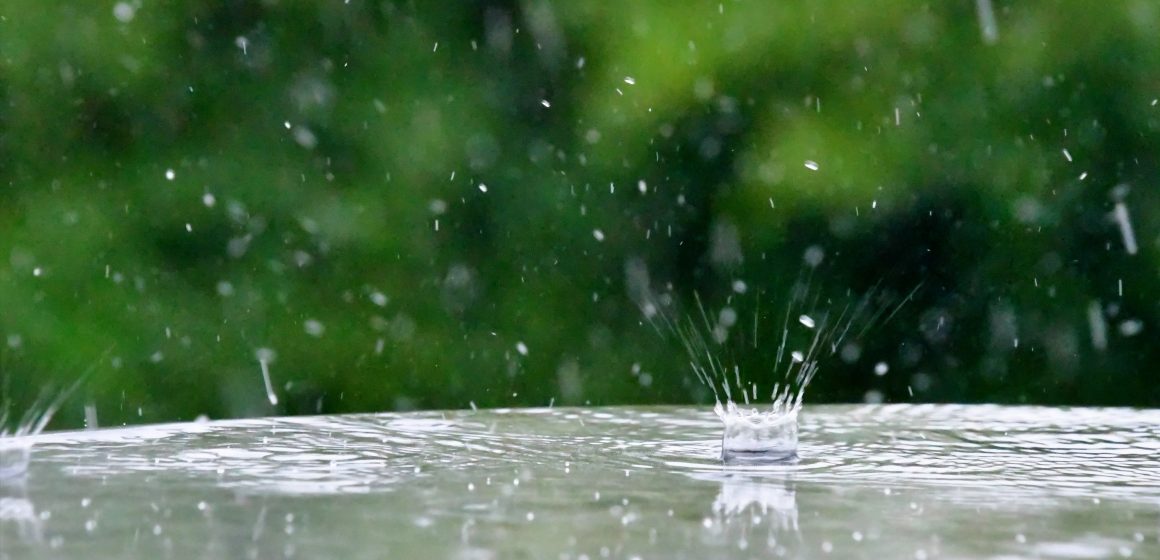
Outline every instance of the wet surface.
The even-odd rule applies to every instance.
[[[724,466],[720,461],[721,423],[707,407],[546,409],[263,419],[37,435],[26,475],[0,480],[0,558],[162,558],[166,557],[247,558],[705,558],[709,557],[960,558],[1160,558],[1160,411],[979,406],[806,406],[800,417],[799,462],[785,465]]]

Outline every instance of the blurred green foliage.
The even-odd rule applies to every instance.
[[[78,425],[87,402],[106,424],[192,418],[441,407],[686,402],[711,398],[692,376],[679,346],[653,332],[630,297],[625,270],[641,263],[656,290],[672,290],[685,310],[695,293],[763,323],[741,357],[748,376],[768,382],[786,298],[811,246],[826,256],[809,281],[822,302],[877,290],[895,301],[921,283],[915,298],[858,340],[860,352],[826,360],[806,401],[975,401],[1160,405],[1149,364],[1158,363],[1157,177],[1160,106],[1160,8],[1153,2],[994,2],[995,36],[983,30],[988,3],[700,0],[692,2],[282,1],[53,2],[9,0],[0,7],[0,394],[19,408],[91,371],[60,423]],[[275,353],[269,371],[279,404],[268,403],[257,356],[264,348]],[[1129,255],[1114,208],[1122,203],[1139,248]],[[738,279],[749,289],[729,296]]]

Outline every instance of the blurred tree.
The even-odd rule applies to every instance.
[[[102,424],[210,417],[442,407],[704,401],[709,398],[673,345],[649,327],[630,297],[625,269],[646,271],[653,290],[672,291],[683,314],[697,293],[756,328],[757,343],[728,342],[747,375],[768,384],[784,311],[796,282],[808,278],[813,309],[836,309],[874,289],[880,308],[923,286],[892,318],[825,362],[808,401],[919,400],[1158,405],[1160,394],[1144,369],[1158,357],[1148,335],[1157,321],[1156,195],[1160,14],[1150,1],[1093,8],[1086,2],[976,3],[993,10],[997,27],[984,30],[973,6],[899,1],[888,5],[806,0],[771,5],[737,0],[710,2],[275,2],[50,3],[13,0],[0,7],[0,388],[0,398],[27,407],[45,386],[64,386],[91,365],[94,372],[76,399],[94,403]],[[276,406],[267,401],[258,354],[268,357]],[[81,406],[69,406],[61,423],[77,425]],[[816,269],[802,263],[806,251],[825,257]]]

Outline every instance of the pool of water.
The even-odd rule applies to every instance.
[[[566,408],[275,418],[42,434],[34,438],[27,474],[0,480],[0,558],[573,558],[1066,558],[1160,558],[1160,410],[970,406],[890,405],[886,406],[807,406],[800,416],[800,459],[796,464],[727,466],[719,461],[721,424],[708,407]]]

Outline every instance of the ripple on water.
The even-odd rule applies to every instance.
[[[421,476],[425,465],[453,471],[498,469],[513,465],[552,467],[568,462],[593,468],[624,469],[658,469],[697,477],[711,473],[792,474],[799,479],[842,484],[880,483],[946,486],[1033,493],[1047,489],[1078,495],[1160,496],[1160,472],[1153,458],[1160,449],[1160,412],[1119,409],[1063,409],[1038,407],[886,405],[806,407],[800,418],[800,459],[793,464],[723,466],[720,461],[720,421],[706,408],[543,409],[280,418],[173,425],[43,435],[33,439],[39,459],[63,465],[74,474],[97,476],[143,471],[180,476],[211,475],[227,486],[265,491],[330,492],[349,485],[370,492]],[[300,483],[308,479],[318,483],[312,487]]]

